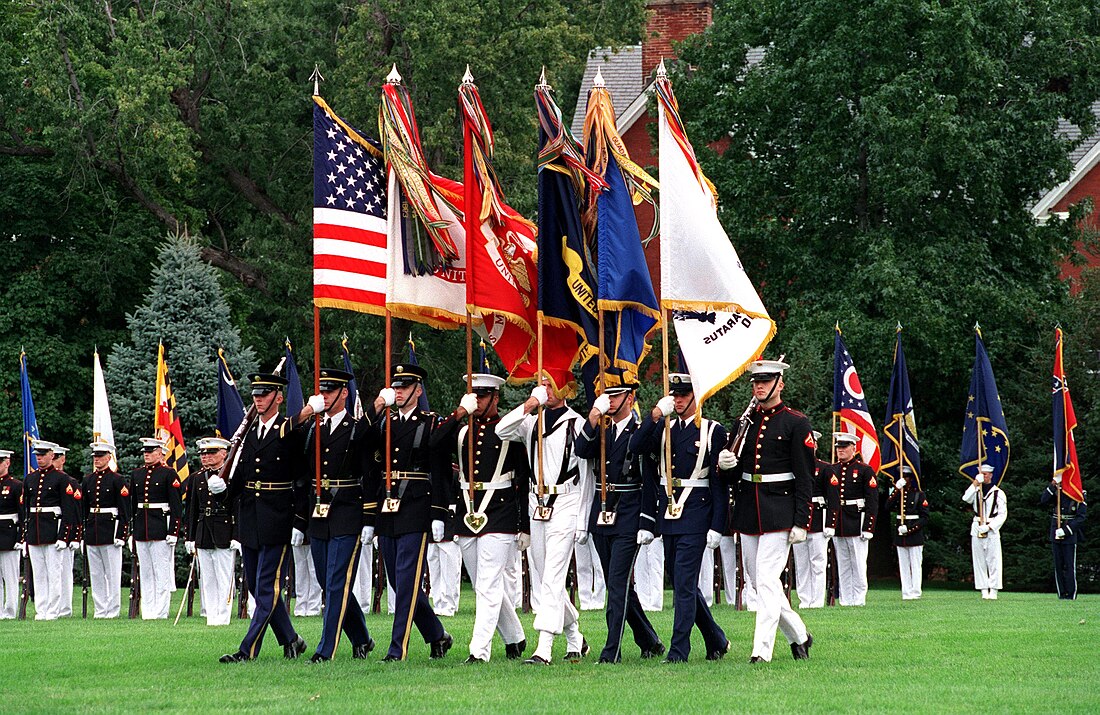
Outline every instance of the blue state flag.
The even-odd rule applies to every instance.
[[[38,462],[33,449],[33,442],[40,439],[27,368],[27,357],[25,352],[21,351],[20,356],[20,375],[23,430],[24,477],[38,468]]]
[[[290,340],[286,337],[285,346],[285,375],[288,381],[285,400],[286,408],[286,414],[293,417],[303,409],[305,402],[299,375],[293,353],[293,347]]]
[[[998,485],[1007,470],[1010,459],[1010,443],[1003,411],[990,362],[979,329],[975,329],[976,353],[964,422],[959,473],[976,480],[980,464],[990,464],[993,468],[991,484]]]
[[[419,365],[415,348],[415,343],[410,332],[407,342],[407,360],[410,365]],[[427,393],[427,386],[422,381],[421,386],[422,390],[418,400],[418,408],[422,411],[426,412],[430,411],[430,405]]]
[[[245,407],[232,374],[225,359],[223,350],[219,347],[218,354],[218,382],[216,431],[218,436],[228,439],[234,435],[245,415]]]
[[[353,368],[347,343],[348,337],[344,335],[341,342],[341,351],[344,370],[352,376],[348,383],[348,395],[346,401],[346,407],[347,413],[356,419],[360,419],[363,415],[362,406],[359,396],[357,382],[354,377],[355,372]]]
[[[911,477],[916,480],[917,489],[920,489],[920,451],[914,409],[899,325],[897,330],[893,369],[890,383],[884,427],[885,439],[882,443],[882,471],[890,475],[895,482],[902,475],[902,467],[909,467],[912,471]]]

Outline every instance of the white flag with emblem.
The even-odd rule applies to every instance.
[[[114,445],[113,429],[104,377],[97,349],[93,356],[93,442],[100,441]],[[117,464],[116,457],[112,454],[109,462],[111,471],[117,471]]]

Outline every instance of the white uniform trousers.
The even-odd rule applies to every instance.
[[[902,596],[903,600],[919,599],[922,594],[922,579],[923,545],[916,546],[896,546],[898,554]]]
[[[295,588],[295,594],[294,616],[320,616],[321,610],[322,593],[315,569],[310,546],[306,544],[301,546],[292,546],[294,564]]]
[[[378,567],[375,558],[375,551],[371,542],[360,547],[359,564],[353,586],[352,593],[360,608],[365,615],[371,612],[373,593],[373,576]]]
[[[95,618],[116,618],[120,615],[121,597],[122,547],[111,544],[86,547],[88,573]]]
[[[757,656],[766,661],[771,660],[774,649],[777,625],[789,643],[804,643],[808,634],[802,619],[790,606],[781,583],[781,575],[788,562],[789,547],[787,530],[755,536],[741,534],[741,539],[747,574],[755,585],[757,595],[756,618],[752,656]]]
[[[168,619],[172,589],[175,580],[173,568],[173,547],[163,540],[156,541],[135,541],[139,563],[141,614],[143,620]]]
[[[636,560],[634,572],[635,588],[641,605],[644,611],[654,612],[663,610],[664,594],[664,554],[663,539],[658,536],[650,544],[640,546]]]
[[[0,619],[16,619],[20,594],[19,571],[22,552],[13,550],[0,551]]]
[[[577,575],[577,594],[581,610],[603,610],[606,596],[606,586],[601,564],[592,539],[590,537],[584,545],[575,544],[575,552]]]
[[[569,600],[566,588],[567,575],[572,557],[581,497],[579,492],[557,495],[550,521],[531,520],[531,544],[528,550],[529,563],[532,580],[532,601],[535,611],[534,628],[540,632],[539,641],[535,654],[550,662],[554,636],[564,632],[567,640],[567,652],[580,652],[583,640],[577,622],[578,612]],[[533,514],[536,501],[533,493],[530,497],[530,507]],[[534,596],[537,591],[537,604]]]
[[[63,562],[62,567],[62,585],[63,593],[60,600],[60,606],[59,617],[71,617],[73,612],[72,610],[75,575],[74,568],[76,551],[71,549],[67,549],[61,552]]]
[[[208,626],[230,625],[231,603],[235,565],[235,550],[227,548],[198,548],[197,554],[201,605],[204,611]]]
[[[34,588],[35,620],[56,620],[61,612],[61,599],[63,595],[62,581],[63,575],[63,554],[52,544],[29,546]]]
[[[796,576],[796,588],[800,609],[824,607],[826,597],[826,583],[827,543],[822,532],[808,533],[806,541],[793,545]]]
[[[866,566],[868,550],[868,541],[863,540],[860,536],[853,537],[833,537],[836,551],[839,587],[839,605],[844,606],[861,606],[865,605],[868,586],[866,574]]]
[[[447,617],[454,616],[459,607],[463,558],[459,545],[452,541],[435,542],[429,543],[426,556],[428,564],[431,602],[436,615]]]
[[[472,657],[490,661],[494,629],[499,632],[505,644],[513,644],[524,640],[525,636],[521,622],[516,613],[516,603],[508,592],[505,576],[506,571],[514,561],[513,555],[518,552],[514,535],[489,533],[476,537],[456,537],[454,544],[460,549],[462,560],[471,579],[475,593],[475,617],[469,650]]]
[[[999,532],[990,530],[985,538],[979,538],[974,534],[971,539],[973,571],[975,588],[983,592],[983,597],[990,598],[996,598],[996,591],[1002,589],[1002,557]]]

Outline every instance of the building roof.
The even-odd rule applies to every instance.
[[[1068,157],[1073,165],[1070,177],[1065,181],[1044,194],[1032,208],[1032,214],[1038,221],[1046,221],[1051,211],[1070,191],[1082,178],[1089,174],[1100,161],[1100,131],[1086,138],[1069,153]],[[1074,141],[1081,136],[1081,130],[1076,126],[1064,120],[1060,120],[1058,134]],[[1100,119],[1100,99],[1092,104],[1092,112]]]
[[[617,48],[596,48],[590,51],[581,83],[577,106],[571,125],[571,132],[577,140],[581,142],[587,97],[598,69],[601,71],[618,117],[622,115],[646,88],[646,83],[642,75],[642,45],[638,44]]]

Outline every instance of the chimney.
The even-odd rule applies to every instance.
[[[646,5],[648,19],[642,42],[642,77],[648,79],[662,59],[671,59],[676,56],[672,48],[672,42],[679,42],[692,35],[700,33],[712,23],[713,0],[647,0]]]

